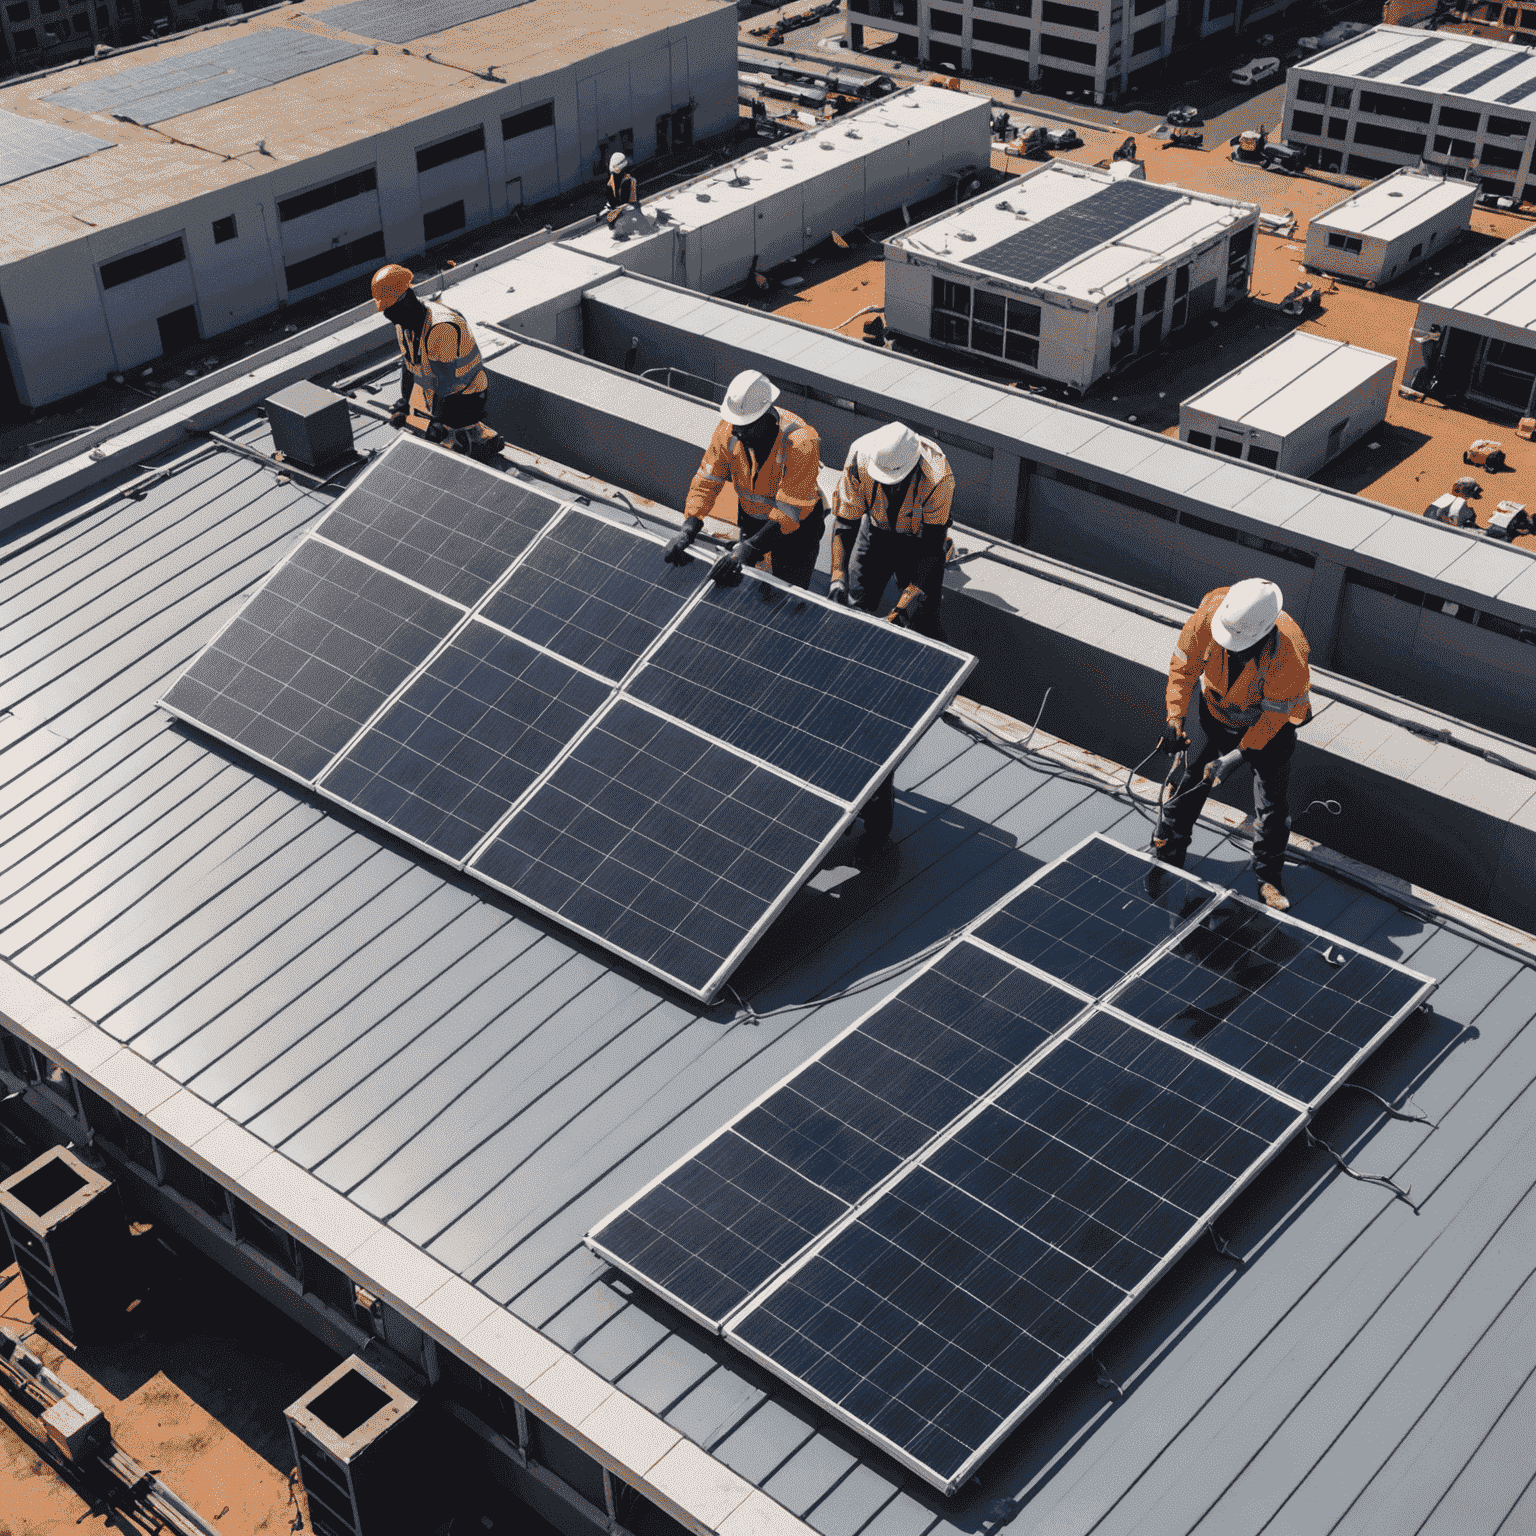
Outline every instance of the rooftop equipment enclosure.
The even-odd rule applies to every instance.
[[[1476,182],[1445,179],[1405,168],[1363,189],[1310,221],[1305,252],[1306,267],[1372,286],[1385,285],[1441,251],[1467,228],[1477,192]]]

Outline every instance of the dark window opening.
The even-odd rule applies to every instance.
[[[1518,169],[1522,161],[1524,153],[1523,149],[1485,144],[1480,158],[1482,164],[1498,168]]]
[[[102,264],[100,271],[103,288],[110,289],[186,260],[182,241],[179,236],[146,250]]]
[[[962,31],[963,16],[937,9],[930,9],[931,30],[939,32],[957,34]]]
[[[1162,28],[1160,23],[1141,29],[1132,36],[1132,52],[1133,56],[1149,52],[1160,47],[1162,36]]]
[[[1317,137],[1323,136],[1323,119],[1321,114],[1295,110],[1292,115],[1292,132]]]
[[[1005,354],[1007,359],[1021,366],[1033,369],[1038,367],[1039,353],[1039,342],[1032,338],[1009,330],[1006,337]]]
[[[235,216],[232,215],[213,221],[212,228],[213,237],[216,244],[231,241],[237,238],[238,231]]]
[[[1044,22],[1073,27],[1079,29],[1097,32],[1099,27],[1099,16],[1095,10],[1073,5],[1058,3],[1058,0],[1044,0],[1040,16]]]
[[[933,278],[932,303],[934,309],[965,315],[970,314],[971,296],[971,289],[965,285],[955,283],[937,277]]]
[[[1412,99],[1395,97],[1373,92],[1361,92],[1360,110],[1379,116],[1386,116],[1426,123],[1430,121],[1433,110],[1433,103]]]
[[[1205,449],[1210,449],[1212,441],[1211,434],[1201,431],[1191,429],[1187,432],[1185,440],[1190,444]]]
[[[1148,286],[1143,295],[1142,309],[1144,314],[1154,310],[1161,311],[1165,305],[1167,286],[1167,278],[1163,277]]]
[[[1026,51],[1030,48],[1031,34],[1029,28],[998,21],[973,19],[973,38],[977,41]],[[998,61],[1012,65],[1017,61]]]
[[[424,238],[430,243],[465,227],[466,223],[465,205],[462,199],[454,203],[423,214]]]
[[[1331,91],[1330,105],[1335,108],[1339,108],[1347,110],[1353,106],[1353,89],[1334,86]]]
[[[1334,231],[1328,231],[1326,239],[1327,245],[1331,248],[1341,250],[1347,253],[1356,254],[1360,253],[1362,249],[1362,238],[1350,236]]]
[[[1426,142],[1425,135],[1385,127],[1379,124],[1360,122],[1355,127],[1355,143],[1390,150],[1404,155],[1422,156]]]
[[[235,1231],[239,1240],[266,1256],[286,1272],[297,1277],[297,1263],[293,1238],[284,1230],[238,1197],[234,1197],[235,1219]]]
[[[1524,121],[1495,116],[1490,116],[1487,123],[1487,133],[1503,137],[1511,137],[1526,138],[1530,124]]]
[[[185,306],[156,319],[163,354],[173,355],[187,348],[195,346],[201,339],[195,306]]]
[[[969,321],[965,317],[936,310],[931,315],[930,339],[940,343],[963,346],[968,346]]]
[[[285,266],[285,275],[289,289],[294,290],[320,281],[372,260],[381,260],[385,255],[385,244],[382,232],[376,232],[343,245],[339,245],[314,257]]]
[[[1279,455],[1277,450],[1267,448],[1254,444],[1250,444],[1247,457],[1249,462],[1253,463],[1265,468],[1273,469],[1277,468]]]
[[[1097,43],[1044,35],[1040,37],[1040,50],[1042,54],[1075,62],[1093,65],[1097,58]]]
[[[24,2],[6,6],[6,14],[9,20],[14,23],[23,23],[29,21],[31,16],[30,5]]]
[[[533,133],[546,128],[554,128],[554,105],[552,101],[519,112],[502,120],[503,139],[507,140]]]
[[[1135,322],[1137,311],[1137,295],[1133,293],[1116,303],[1113,310],[1112,325],[1113,329],[1118,330]]]
[[[162,1146],[161,1153],[165,1183],[228,1229],[232,1227],[227,1196],[223,1186],[169,1147]]]
[[[1213,445],[1215,452],[1229,457],[1238,458],[1242,457],[1242,442],[1227,439],[1218,435],[1214,440]]]
[[[1039,336],[1041,327],[1041,306],[1010,298],[1007,302],[1007,326],[1009,330],[1019,332],[1029,336]]]
[[[423,173],[445,164],[484,152],[484,126],[477,127],[440,143],[417,150],[416,157],[418,173]]]
[[[1322,104],[1326,102],[1327,94],[1327,86],[1322,82],[1303,79],[1298,82],[1296,93],[1297,99],[1305,102]]]
[[[377,189],[376,169],[371,167],[329,183],[278,201],[278,214],[280,222],[287,222]]]
[[[1344,140],[1347,136],[1348,120],[1337,118],[1329,118],[1327,126],[1327,137],[1336,140]]]
[[[1444,127],[1468,130],[1476,133],[1480,126],[1481,118],[1480,113],[1447,107],[1442,107],[1439,114],[1439,125]]]

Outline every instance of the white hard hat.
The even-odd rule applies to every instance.
[[[740,372],[731,382],[721,407],[721,416],[728,423],[739,426],[749,425],[761,418],[781,393],[763,373],[753,370]]]
[[[1260,578],[1249,578],[1233,584],[1212,618],[1212,633],[1217,642],[1227,651],[1242,651],[1259,642],[1273,630],[1283,610],[1283,596],[1277,584]]]
[[[872,478],[883,484],[895,484],[906,478],[919,461],[921,454],[921,440],[911,428],[900,422],[892,422],[863,436],[854,443],[853,450],[861,459]]]
[[[610,174],[615,174],[626,168],[630,163],[628,157],[621,152],[615,152],[611,157],[609,163]]]

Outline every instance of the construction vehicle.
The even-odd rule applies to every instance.
[[[1191,149],[1200,149],[1203,145],[1203,131],[1191,128],[1172,128],[1163,146],[1165,149],[1171,147]]]
[[[1475,513],[1465,498],[1448,493],[1440,496],[1425,508],[1425,517],[1458,527],[1475,526]]]
[[[1479,439],[1472,442],[1470,446],[1463,454],[1463,464],[1486,468],[1496,472],[1506,467],[1505,457],[1500,441]]]
[[[1258,163],[1262,161],[1263,152],[1268,142],[1266,129],[1262,126],[1256,129],[1246,129],[1229,141],[1229,158],[1235,162]]]
[[[1506,500],[1498,503],[1485,531],[1486,537],[1505,542],[1512,542],[1515,537],[1532,533],[1533,526],[1524,504]]]

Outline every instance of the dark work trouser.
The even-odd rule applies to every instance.
[[[888,583],[895,577],[896,591],[891,604],[923,573],[924,561],[921,535],[907,535],[876,527],[867,517],[862,521],[851,562],[849,589],[850,603],[868,613],[878,612]],[[944,562],[941,558],[933,561],[911,626],[920,634],[943,641],[944,637],[940,622]]]
[[[794,533],[777,535],[768,546],[773,574],[790,585],[803,589],[809,586],[825,528],[826,510],[820,499],[801,522]],[[738,524],[742,539],[754,539],[768,523],[768,518],[738,511]]]
[[[1211,791],[1202,778],[1206,766],[1218,757],[1237,748],[1245,731],[1228,729],[1209,712],[1202,689],[1184,723],[1189,743],[1182,770],[1175,773],[1157,832],[1166,852],[1181,861],[1189,846],[1195,822]],[[1256,880],[1280,883],[1291,824],[1288,795],[1292,759],[1296,745],[1296,727],[1288,722],[1263,749],[1245,758],[1254,773],[1254,868]]]

